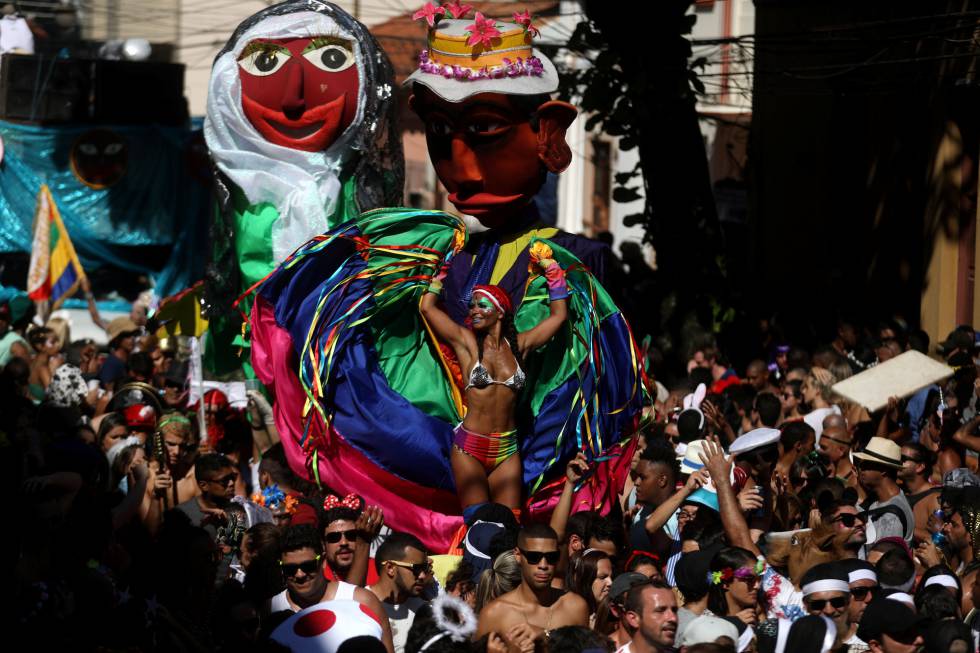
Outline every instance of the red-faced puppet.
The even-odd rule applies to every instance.
[[[367,210],[400,203],[403,186],[403,158],[395,127],[396,106],[391,65],[366,27],[335,5],[317,0],[287,0],[265,8],[242,22],[215,59],[209,84],[207,113],[203,131],[216,171],[219,232],[229,235],[230,244],[215,248],[206,292],[211,316],[224,316],[238,297],[307,240]],[[224,333],[218,320],[212,322],[211,334]],[[239,330],[230,326],[228,334],[237,334]]]
[[[256,39],[249,42],[238,58],[243,110],[248,120],[267,140],[282,146],[312,152],[326,150],[353,121],[357,110],[359,79],[354,52],[354,44],[348,39],[335,36],[316,36],[300,38],[278,39]]]

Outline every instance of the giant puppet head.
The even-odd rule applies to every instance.
[[[444,7],[455,18],[441,19],[426,8],[415,15],[421,19],[431,20],[428,36],[428,49],[421,53],[418,68],[407,80],[414,83],[411,105],[425,123],[428,150],[437,174],[448,191],[448,198],[461,213],[477,218],[485,227],[500,228],[517,219],[540,189],[548,172],[560,173],[571,163],[571,152],[565,140],[565,133],[577,113],[568,103],[551,101],[549,95],[558,88],[558,73],[549,59],[530,45],[537,32],[528,13],[514,15],[515,23],[496,21],[477,13],[472,21],[459,18],[464,15],[457,4]]]
[[[335,5],[317,0],[288,0],[258,12],[241,23],[213,63],[204,132],[217,172],[218,195],[222,211],[212,237],[219,243],[235,244],[218,252],[209,270],[209,301],[224,311],[242,289],[238,281],[236,262],[257,257],[241,254],[249,239],[235,240],[236,233],[248,228],[233,207],[236,189],[252,207],[271,205],[279,215],[263,237],[271,240],[268,265],[278,263],[308,239],[347,219],[347,214],[401,203],[403,172],[401,145],[394,126],[396,106],[391,65],[367,28]],[[353,192],[343,190],[352,183]]]

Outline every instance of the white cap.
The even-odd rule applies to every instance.
[[[739,640],[738,630],[734,624],[717,616],[709,615],[702,615],[692,620],[683,631],[679,646],[691,646],[701,643],[713,643],[720,637],[724,636],[732,639],[733,643]]]
[[[750,451],[777,443],[780,438],[780,430],[766,427],[761,427],[748,432],[738,437],[730,446],[729,452],[734,455],[743,454]]]

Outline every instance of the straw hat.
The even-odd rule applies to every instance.
[[[416,82],[425,86],[448,102],[460,102],[473,95],[483,93],[500,93],[514,95],[533,95],[553,93],[558,87],[558,75],[554,64],[538,50],[531,47],[533,30],[521,24],[487,19],[478,13],[475,19],[446,19],[438,21],[428,32],[428,47],[420,54],[418,68],[406,79],[405,84]],[[496,34],[474,44],[475,32],[481,28]]]
[[[872,437],[863,451],[852,454],[855,458],[896,468],[902,468],[901,455],[901,447],[895,442],[886,438],[878,437]]]

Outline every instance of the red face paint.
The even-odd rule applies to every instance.
[[[499,227],[519,214],[539,190],[545,178],[545,169],[538,156],[538,135],[531,127],[528,115],[515,106],[511,97],[503,94],[478,94],[458,103],[450,103],[423,88],[415,97],[415,107],[425,124],[428,150],[436,172],[449,193],[448,198],[460,212],[471,215],[488,227]]]
[[[312,152],[326,150],[353,121],[356,114],[359,83],[353,43],[336,37],[313,37],[309,38],[270,40],[259,39],[248,43],[238,60],[242,91],[242,106],[247,118],[266,140],[285,147]]]

